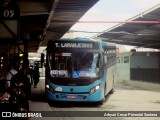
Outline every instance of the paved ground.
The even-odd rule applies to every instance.
[[[67,115],[68,114],[78,114],[79,116],[83,116],[83,112],[79,112],[75,113],[75,111],[160,111],[160,85],[148,83],[132,81],[119,80],[116,82],[114,94],[108,95],[106,101],[102,106],[88,103],[83,104],[81,103],[61,103],[57,104],[57,103],[51,106],[48,105],[44,98],[44,82],[42,79],[40,84],[39,84],[38,88],[32,89],[33,97],[34,95],[33,100],[30,101],[30,105],[31,111],[68,111]],[[160,118],[154,117],[111,117],[113,118],[107,117],[64,117],[66,113],[61,113],[59,114],[63,117],[45,118],[44,120],[76,120],[105,120],[155,120],[159,120]],[[35,120],[43,120],[41,119],[39,118]],[[42,89],[40,91],[39,87],[40,88]],[[95,114],[94,112],[91,114]]]

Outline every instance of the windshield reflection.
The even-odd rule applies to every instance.
[[[80,52],[74,52],[76,53],[53,53],[51,57],[50,56],[50,60],[51,72],[50,73],[51,77],[70,78],[94,78],[99,76],[99,65],[100,57],[99,53]]]

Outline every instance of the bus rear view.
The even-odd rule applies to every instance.
[[[89,40],[85,41],[81,40],[57,40],[53,41],[49,41],[48,44],[47,48],[46,65],[46,96],[48,100],[53,101],[66,101],[97,102],[102,101],[105,95],[104,91],[105,85],[105,80],[103,80],[105,76],[104,73],[104,59],[102,54],[102,50],[99,42],[97,42]]]

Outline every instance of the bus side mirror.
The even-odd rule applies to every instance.
[[[41,64],[45,63],[44,62],[44,56],[45,56],[42,52],[41,55]]]

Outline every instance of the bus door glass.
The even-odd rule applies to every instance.
[[[50,62],[51,71],[50,72],[51,77],[57,77],[62,78],[60,77],[66,78],[70,78],[72,73],[72,53],[66,53],[58,52],[54,52],[50,58],[51,59]]]

